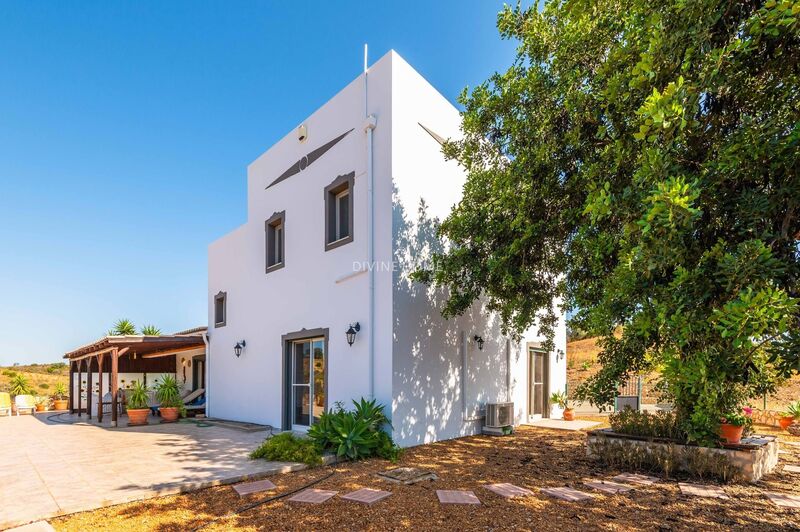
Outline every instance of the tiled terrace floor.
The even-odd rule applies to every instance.
[[[58,423],[41,414],[0,418],[0,530],[42,518],[172,493],[295,469],[302,465],[249,460],[248,455],[266,436],[266,431],[246,432],[216,426],[201,427],[194,423],[154,424],[142,427],[110,429],[84,423],[76,424]],[[57,419],[75,422],[74,416],[62,415]]]

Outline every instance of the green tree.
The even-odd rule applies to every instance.
[[[122,318],[116,321],[112,329],[108,331],[108,336],[123,336],[136,335],[136,328],[134,324],[130,320]]]
[[[159,328],[153,325],[144,325],[140,330],[140,334],[147,336],[161,336],[162,332]]]
[[[618,383],[635,371],[661,368],[665,390],[674,400],[681,425],[692,441],[715,443],[720,416],[774,386],[777,378],[800,370],[800,178],[800,3],[796,1],[575,0],[546,2],[542,9],[507,6],[497,17],[501,36],[520,42],[514,65],[461,96],[463,139],[446,143],[444,155],[461,163],[469,173],[462,199],[441,226],[440,235],[450,246],[415,278],[450,288],[444,315],[460,315],[480,296],[500,315],[507,331],[518,333],[537,321],[541,331],[551,337],[556,319],[550,301],[561,298],[572,315],[571,326],[602,337],[601,371],[577,392],[600,406],[610,404]]]

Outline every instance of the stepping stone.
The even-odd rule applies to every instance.
[[[368,488],[363,488],[340,497],[343,499],[363,503],[370,505],[391,496],[391,492]]]
[[[704,485],[685,483],[679,483],[680,490],[683,494],[704,497],[724,499],[728,499],[730,498],[720,486]]]
[[[441,504],[470,504],[479,505],[482,503],[472,491],[464,490],[436,490],[437,496]]]
[[[778,450],[777,453],[778,454],[780,455],[785,454],[791,454],[791,453],[785,450]]]
[[[781,507],[794,508],[800,509],[800,496],[781,493],[770,492],[766,492],[767,497],[776,505]]]
[[[621,493],[629,491],[636,488],[633,486],[606,480],[584,480],[583,484],[594,489],[608,493],[613,494]]]
[[[499,483],[497,484],[487,485],[485,488],[503,497],[508,498],[521,497],[530,496],[534,494],[531,490],[519,487],[509,483]]]
[[[316,504],[321,504],[328,500],[337,494],[339,492],[334,491],[315,489],[307,489],[288,499],[288,501],[293,502]]]
[[[431,471],[421,469],[412,467],[398,467],[389,470],[377,473],[378,476],[385,480],[408,485],[427,480],[438,480],[438,477]]]
[[[257,481],[233,485],[234,490],[238,493],[240,497],[255,493],[272,490],[276,489],[276,485],[267,479]]]
[[[800,473],[800,466],[790,465],[784,465],[783,470],[788,472],[795,473]]]
[[[553,488],[542,488],[541,492],[549,496],[563,500],[572,502],[592,499],[596,496],[567,487],[555,487]]]
[[[653,477],[639,474],[623,473],[611,478],[615,481],[623,483],[627,482],[647,486],[661,481],[657,477]]]

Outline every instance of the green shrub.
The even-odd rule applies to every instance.
[[[332,410],[322,413],[318,422],[312,425],[307,434],[320,451],[333,451],[340,457],[355,460],[376,456],[395,461],[399,458],[402,451],[393,441],[390,435],[382,429],[386,425],[390,425],[384,411],[384,407],[373,400],[368,401],[362,398],[359,402],[353,401],[354,411],[346,411],[341,404],[336,404]]]
[[[15,371],[8,369],[5,370],[3,370],[2,374],[11,378],[12,378],[18,374]]]
[[[53,392],[54,397],[60,400],[66,399],[68,395],[67,385],[63,382],[60,381],[55,384]]]
[[[581,363],[581,371],[588,371],[592,366],[592,362],[588,360],[586,360]]]
[[[613,431],[618,433],[649,438],[660,438],[673,440],[683,443],[687,440],[685,432],[680,429],[677,417],[674,413],[661,411],[651,414],[647,412],[641,412],[627,408],[609,415],[609,422]]]
[[[164,375],[161,381],[155,385],[156,398],[162,407],[179,407],[183,405],[180,393],[180,387],[176,379],[170,375]]]
[[[284,432],[271,437],[266,440],[256,449],[250,454],[250,458],[255,459],[264,459],[273,461],[300,462],[307,464],[311,466],[322,464],[321,452],[312,440],[298,437],[290,432]]]
[[[49,384],[45,382],[46,383],[39,383],[38,386],[41,389],[45,390],[49,389]]]

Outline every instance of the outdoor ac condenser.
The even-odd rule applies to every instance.
[[[485,426],[491,428],[499,428],[513,425],[513,402],[507,402],[503,403],[489,403],[486,405]]]

